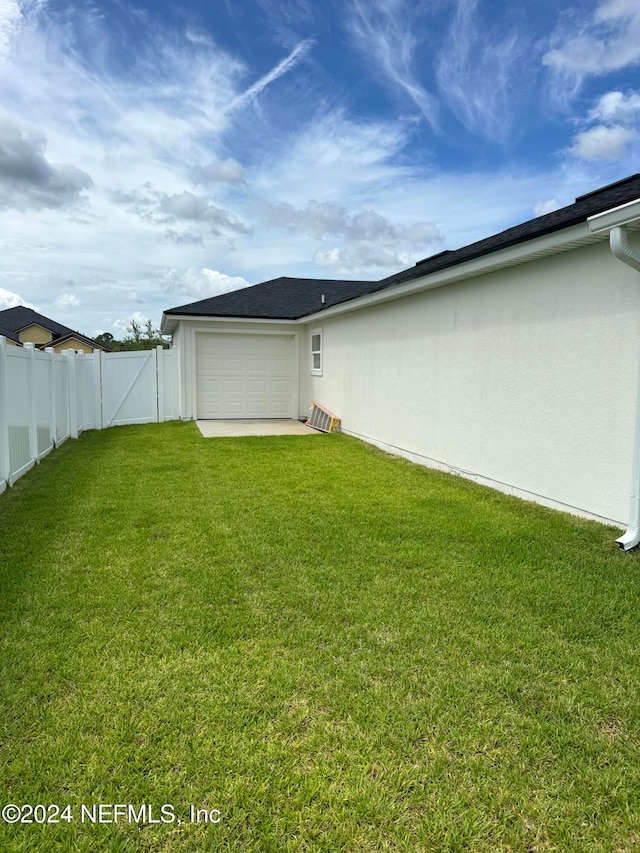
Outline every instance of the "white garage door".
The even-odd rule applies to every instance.
[[[230,333],[211,334],[199,333],[196,340],[197,417],[201,419],[246,418],[293,418],[294,356],[294,337],[289,335],[234,334]]]

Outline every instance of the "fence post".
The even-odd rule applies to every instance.
[[[99,402],[100,410],[100,419],[101,429],[105,429],[105,398],[106,376],[107,369],[106,364],[106,353],[101,351],[100,354],[100,398]]]
[[[76,369],[77,373],[75,382],[79,382],[76,388],[76,394],[79,394],[78,406],[81,422],[78,426],[78,432],[81,433],[86,429],[87,417],[86,382],[86,371],[84,355],[84,351],[76,350],[75,355]]]
[[[64,350],[63,354],[66,358],[68,378],[68,402],[69,420],[70,438],[78,439],[78,411],[77,388],[76,373],[75,350]]]
[[[57,437],[56,414],[55,402],[54,351],[53,347],[46,347],[44,351],[49,355],[49,377],[50,399],[50,444],[54,449],[57,445]]]
[[[35,345],[32,343],[26,343],[22,346],[29,351],[29,356],[27,372],[27,393],[29,401],[29,452],[32,460],[39,462],[37,435],[37,416],[35,380]]]
[[[164,411],[165,396],[164,391],[164,360],[163,356],[164,348],[159,345],[156,349],[156,356],[157,370],[156,374],[157,390],[157,400],[158,422],[164,422],[165,418]]]
[[[8,380],[7,357],[5,337],[0,335],[0,485],[4,482],[8,487],[11,473],[9,438],[8,409]]]
[[[95,415],[96,429],[100,431],[103,427],[102,416],[102,384],[101,380],[102,356],[102,351],[95,349],[93,351],[94,358],[93,365],[93,381],[95,397]]]

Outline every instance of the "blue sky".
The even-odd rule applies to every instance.
[[[582,193],[640,171],[640,3],[636,0],[539,0],[535,2],[480,0],[227,0],[189,3],[38,0],[0,0],[0,308],[23,303],[89,335],[105,330],[119,336],[132,318],[159,323],[162,310],[279,275],[378,279],[445,248],[456,248],[570,202]]]

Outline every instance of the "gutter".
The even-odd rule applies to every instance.
[[[593,233],[603,233],[608,230],[611,251],[616,258],[640,273],[640,252],[629,245],[628,238],[628,226],[640,219],[640,202],[634,202],[589,218],[589,226]],[[616,541],[622,551],[629,551],[640,545],[640,369],[637,382],[632,465],[629,519],[627,529]]]

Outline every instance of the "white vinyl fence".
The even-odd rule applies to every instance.
[[[0,494],[44,456],[68,438],[77,438],[82,431],[125,424],[159,422],[178,418],[178,386],[176,362],[172,351],[161,348],[146,351],[105,353],[96,350],[90,354],[69,350],[57,355],[51,348],[41,351],[28,344],[23,347],[8,345],[0,335]]]

